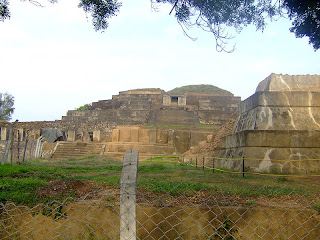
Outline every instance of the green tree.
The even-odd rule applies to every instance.
[[[0,93],[0,120],[4,120],[7,121],[11,120],[11,115],[13,114],[14,110],[13,106],[14,104],[14,97],[11,95],[7,93]]]
[[[309,37],[309,43],[312,44],[314,49],[317,50],[320,48],[320,0],[309,0],[305,1],[297,0],[285,0],[284,4],[288,11],[290,19],[293,20],[292,24],[292,28],[290,28],[290,31],[295,33],[296,37],[300,38],[305,37]]]
[[[216,41],[217,51],[225,51],[227,42],[232,36],[225,30],[232,28],[237,32],[239,32],[248,25],[254,25],[257,30],[263,30],[266,26],[267,20],[273,20],[277,17],[289,17],[292,21],[293,26],[290,30],[295,33],[296,37],[309,37],[309,41],[316,51],[320,48],[320,0],[223,0],[149,0],[154,4],[171,4],[172,6],[170,13],[175,12],[175,16],[178,22],[182,27],[184,32],[188,35],[187,29],[191,27],[196,26],[208,32],[212,33]],[[118,0],[79,0],[79,7],[92,16],[92,20],[95,30],[105,30],[108,26],[108,19],[116,15],[119,11],[121,4]],[[9,7],[9,0],[0,0],[0,21],[10,17]],[[47,0],[54,3],[59,0]],[[28,0],[33,3],[38,3],[34,0]]]
[[[88,110],[91,106],[91,104],[84,104],[84,105],[77,108],[74,110]]]
[[[4,21],[5,19],[10,18],[9,3],[7,0],[0,0],[0,21]]]

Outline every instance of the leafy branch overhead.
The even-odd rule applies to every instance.
[[[78,6],[84,10],[87,14],[91,14],[92,18],[93,25],[96,31],[103,30],[107,29],[108,25],[108,24],[107,20],[113,16],[115,16],[122,4],[120,3],[116,0],[80,0],[80,2]]]
[[[295,33],[298,38],[305,37],[309,37],[309,42],[316,51],[320,48],[320,0],[222,0],[150,0],[154,5],[159,4],[172,4],[172,9],[169,14],[173,12],[178,22],[182,27],[183,31],[188,35],[188,29],[192,27],[197,27],[205,31],[212,33],[216,41],[216,46],[218,51],[226,51],[227,41],[233,37],[230,34],[232,28],[238,33],[245,27],[249,25],[254,25],[257,30],[264,30],[268,22],[280,17],[287,17],[292,20],[292,27],[290,31]],[[79,7],[83,9],[86,13],[91,15],[94,28],[98,31],[102,31],[108,28],[108,20],[118,13],[122,4],[116,0],[80,0]],[[9,0],[0,0],[0,20],[4,21],[5,19],[10,18],[9,4]],[[35,4],[39,3],[35,0],[27,0]],[[47,0],[54,3],[59,0]]]

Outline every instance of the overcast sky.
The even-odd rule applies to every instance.
[[[59,120],[67,112],[87,103],[108,99],[122,91],[139,88],[160,88],[167,91],[176,87],[194,84],[211,84],[230,91],[236,96],[240,96],[243,100],[253,94],[258,83],[272,73],[293,74],[320,74],[320,51],[314,52],[307,39],[297,39],[289,32],[290,22],[284,19],[270,23],[264,33],[256,32],[254,27],[248,27],[235,37],[236,51],[230,54],[216,52],[213,36],[196,29],[189,33],[199,40],[193,41],[186,37],[173,16],[169,16],[170,6],[163,7],[157,12],[152,11],[149,0],[125,0],[118,16],[110,20],[110,27],[103,33],[94,31],[91,22],[82,10],[77,8],[78,1],[60,0],[59,4],[52,5],[46,1],[39,1],[47,7],[37,7],[26,1],[12,0],[11,5],[11,19],[0,23],[0,59],[1,85],[0,92],[7,92],[15,96],[15,111],[12,120],[26,121]]]

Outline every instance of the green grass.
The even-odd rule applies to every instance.
[[[8,201],[6,200],[13,201],[19,203],[31,203],[35,200],[36,196],[36,189],[47,184],[46,182],[40,179],[36,178],[9,178],[5,177],[0,179],[0,201]]]
[[[320,215],[320,202],[314,202],[311,206],[311,208],[318,212],[319,212]]]
[[[158,92],[163,92],[165,91],[159,88],[142,88],[138,89],[131,89],[127,91],[143,91]]]
[[[189,85],[175,88],[167,92],[171,94],[181,95],[187,92],[204,93],[215,93],[232,94],[228,91],[215,86],[207,84],[203,84],[199,85]]]
[[[154,127],[163,128],[167,128],[172,129],[170,128],[177,129],[197,129],[197,128],[201,129],[205,129],[212,130],[217,129],[217,127],[213,125],[205,124],[199,124],[201,125],[197,127],[195,126],[182,125],[170,124],[163,124],[165,125],[159,124],[153,124],[151,125],[146,123],[142,125],[145,127]]]
[[[187,129],[192,128],[196,128],[193,126],[182,125],[168,124],[164,125],[160,124],[154,124],[150,125],[146,123],[143,125],[146,127],[152,127],[167,128],[175,128],[173,129],[180,128],[185,128]]]
[[[150,159],[146,161],[139,162],[138,169],[138,188],[145,188],[152,192],[176,196],[180,194],[196,194],[201,190],[208,192],[211,194],[257,198],[261,196],[266,196],[272,198],[287,195],[310,196],[317,196],[320,191],[320,185],[310,181],[304,181],[287,177],[271,177],[252,175],[247,174],[243,179],[242,174],[235,174],[216,171],[214,173],[210,170],[199,167],[197,169],[185,163],[181,163],[177,161],[166,161],[166,159],[178,158],[178,156],[162,156]],[[36,198],[39,188],[44,186],[50,182],[57,180],[79,180],[90,183],[92,182],[101,187],[110,186],[119,188],[122,166],[122,162],[105,156],[91,156],[74,159],[56,160],[52,161],[44,160],[33,160],[21,165],[0,165],[0,201],[12,201],[22,203],[28,203],[42,200]],[[317,203],[314,208],[318,209]]]
[[[151,181],[148,179],[143,179],[138,183],[138,187],[146,187],[156,193],[166,193],[171,195],[174,196],[182,194],[186,194],[193,193],[196,191],[204,190],[208,190],[211,188],[205,184],[197,182],[198,183],[190,182],[181,182],[162,180],[158,180],[154,179]]]

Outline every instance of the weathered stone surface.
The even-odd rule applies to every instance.
[[[208,130],[196,129],[179,129],[181,130],[150,127],[145,128],[134,126],[119,126],[113,130],[113,141],[106,143],[106,149],[105,154],[111,154],[115,155],[122,154],[127,150],[134,149],[139,150],[142,154],[167,155],[179,154],[184,152],[188,150],[192,146],[197,145],[199,141],[205,141],[208,135],[212,132]]]
[[[2,129],[1,127],[1,140],[7,140],[8,138],[8,128],[7,127],[3,127]]]
[[[232,113],[236,111],[240,101],[240,97],[235,97],[229,92],[209,94],[207,93],[186,93],[182,95],[174,95],[166,93],[162,90],[149,91],[139,90],[128,90],[130,91],[120,92],[119,95],[114,95],[112,100],[103,100],[92,104],[89,110],[83,111],[73,110],[68,112],[68,114],[61,119],[64,121],[83,121],[87,120],[94,121],[106,121],[115,123],[117,125],[132,125],[148,123],[151,124],[165,124],[188,125],[195,126],[199,125],[199,121],[204,124],[211,124],[220,126],[226,122]],[[201,116],[198,114],[201,110]],[[175,118],[169,116],[176,116]]]
[[[240,104],[240,114],[235,132],[257,129],[262,130],[281,130],[286,129],[291,130],[320,129],[320,92],[292,92],[288,93],[284,92],[263,93],[259,92],[244,101]]]
[[[174,149],[171,153],[181,153],[199,141],[205,140],[208,133],[197,133],[192,130],[186,130],[175,132],[174,127],[187,126],[197,127],[201,124],[210,124],[218,127],[228,121],[232,113],[236,111],[240,98],[227,91],[220,91],[216,93],[201,92],[184,92],[180,94],[168,93],[160,89],[138,89],[121,92],[117,95],[112,96],[112,99],[95,102],[86,110],[72,110],[68,111],[67,116],[63,116],[61,120],[53,121],[31,122],[23,122],[16,125],[24,132],[32,129],[30,137],[36,139],[41,135],[41,129],[50,128],[61,129],[65,133],[67,141],[88,142],[132,143],[133,142],[141,144],[150,145],[164,144],[169,146]],[[173,127],[173,130],[144,129],[139,127],[131,127],[148,124],[153,125],[168,125]],[[3,138],[5,134],[5,128],[8,126],[1,125]],[[178,142],[180,138],[182,142]]]
[[[93,141],[98,142],[102,141],[101,140],[101,131],[99,130],[95,130],[97,131],[93,131]]]
[[[222,140],[220,157],[227,159],[219,162],[223,166],[240,170],[241,166],[240,162],[234,159],[245,158],[245,166],[254,171],[274,171],[290,173],[304,173],[320,171],[320,76],[313,75],[299,76],[280,75],[272,74],[258,85],[256,93],[241,103],[239,109],[240,114],[237,121],[232,135],[227,136]]]
[[[67,141],[75,141],[76,139],[76,134],[75,130],[68,130],[67,137]]]
[[[245,159],[245,167],[251,171],[255,171],[260,172],[266,171],[267,172],[276,171],[280,173],[301,173],[299,174],[319,172],[320,168],[319,160],[313,160],[319,158],[320,152],[320,148],[288,148],[256,147],[246,147],[227,148],[220,152],[220,158],[225,160],[217,161],[216,166],[225,167],[236,170],[241,171],[242,167],[242,161],[241,159],[244,155]],[[236,159],[238,160],[231,160]]]
[[[311,131],[305,130],[293,130],[289,131],[285,130],[271,130],[267,131],[261,130],[245,130],[228,136],[224,138],[222,145],[223,148],[230,147],[234,148],[235,147],[272,147],[299,148],[303,147],[320,148],[320,130],[315,130]]]
[[[279,92],[288,91],[320,91],[320,75],[289,75],[275,74],[273,73],[261,82],[259,84],[256,90],[256,92],[261,91],[265,92],[270,91],[275,91]]]
[[[178,125],[195,126],[199,126],[200,122],[197,113],[193,111],[177,110],[172,110],[166,109],[168,110],[153,110],[151,114],[152,118],[149,118],[148,124],[151,125],[159,124],[160,125]]]

